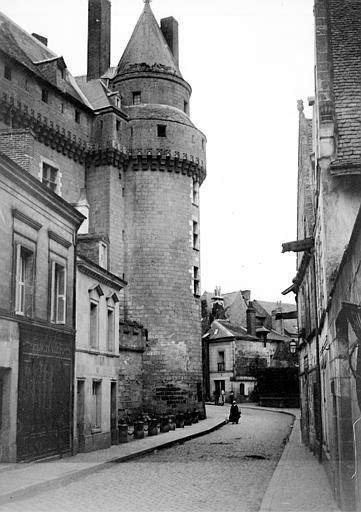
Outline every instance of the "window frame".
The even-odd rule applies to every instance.
[[[102,380],[93,380],[92,383],[93,410],[92,413],[92,429],[95,430],[101,431],[102,425],[102,402],[101,398],[102,388]]]
[[[15,256],[15,297],[14,310],[15,314],[27,317],[33,317],[33,309],[35,289],[35,261],[36,255],[35,250],[30,249],[27,245],[20,242],[16,243]],[[29,295],[32,299],[28,299]]]
[[[162,138],[166,138],[167,136],[167,125],[163,124],[157,124],[157,137]]]
[[[99,242],[98,253],[98,265],[106,270],[108,269],[108,247],[106,243],[102,241]]]
[[[60,195],[60,169],[53,164],[47,161],[42,160],[41,165],[41,182],[50,190],[59,195]],[[45,171],[50,173],[55,170],[55,181],[53,180],[46,173],[46,177],[44,174]]]
[[[141,91],[133,91],[132,94],[132,103],[135,107],[136,106],[141,104]]]
[[[99,349],[99,302],[92,298],[90,298],[89,303],[89,347],[94,350]],[[95,320],[96,324],[92,326],[92,308],[96,310],[95,316]]]
[[[65,325],[67,316],[66,314],[67,304],[67,271],[66,264],[59,263],[58,261],[52,260],[51,263],[51,314],[50,319],[51,323],[59,325]],[[63,273],[63,293],[59,293],[59,278],[57,273],[57,269],[61,269]],[[62,318],[59,317],[59,312],[60,308],[59,305],[60,301],[64,302],[62,303],[63,313]]]
[[[107,351],[111,352],[115,352],[115,308],[110,306],[111,305],[107,305]],[[111,316],[111,320],[110,322],[110,318]]]
[[[199,225],[198,221],[193,219],[192,224],[192,233],[193,249],[199,251]]]
[[[195,266],[193,266],[193,295],[196,297],[200,297],[200,284],[199,271],[199,267]]]

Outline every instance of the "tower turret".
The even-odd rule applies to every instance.
[[[127,309],[132,318],[140,322],[148,329],[149,339],[144,358],[144,403],[150,410],[163,411],[191,408],[203,409],[202,392],[199,233],[199,186],[205,178],[205,137],[190,120],[189,113],[190,86],[183,78],[177,63],[178,40],[172,43],[176,58],[170,49],[147,1],[119,63],[110,87],[122,96],[122,107],[130,119],[121,136],[121,143],[127,147],[129,158],[124,171],[124,250],[125,278],[129,284],[126,294]],[[172,26],[166,38],[171,42]],[[173,29],[173,37],[178,38]]]

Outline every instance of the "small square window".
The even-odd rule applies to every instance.
[[[48,90],[43,88],[41,93],[42,101],[46,103],[48,103],[49,99],[49,94]]]
[[[5,64],[4,71],[4,76],[7,80],[11,80],[12,78],[12,67],[7,64]]]
[[[157,136],[160,137],[166,137],[166,125],[157,125]]]
[[[79,110],[75,110],[75,122],[79,124],[80,124],[81,116],[81,114]]]
[[[133,92],[133,105],[137,105],[141,104],[141,92],[137,91],[135,92]]]

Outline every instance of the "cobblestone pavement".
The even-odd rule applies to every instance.
[[[19,501],[0,507],[0,512],[69,512],[200,512],[257,511],[260,505],[270,479],[284,447],[284,440],[288,435],[292,420],[291,416],[264,411],[243,409],[239,425],[227,424],[219,430],[207,435],[164,450],[121,464],[110,464],[108,469],[96,473],[62,488],[45,492],[29,499]]]

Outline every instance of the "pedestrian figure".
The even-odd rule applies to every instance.
[[[229,397],[231,405],[232,403],[233,405],[234,398],[234,394],[233,389],[230,393],[230,397]]]
[[[229,422],[233,424],[238,424],[241,413],[235,401],[233,401],[232,405],[231,405],[229,417]]]
[[[215,405],[218,405],[219,403],[219,391],[216,389],[214,393],[215,403]]]
[[[221,405],[223,406],[225,402],[225,392],[222,388],[221,393]]]

